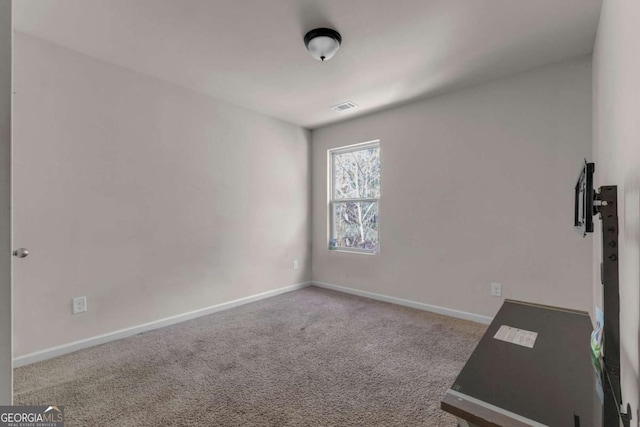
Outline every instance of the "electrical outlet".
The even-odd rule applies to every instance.
[[[88,311],[87,310],[87,300],[85,296],[81,297],[79,297],[73,298],[72,303],[72,314],[77,314]]]
[[[293,260],[293,268],[294,270],[298,270],[299,268],[299,261],[296,259],[297,260]]]
[[[491,283],[491,295],[497,297],[501,297],[502,293],[502,285],[499,283]]]

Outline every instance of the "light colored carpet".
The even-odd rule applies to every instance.
[[[64,405],[68,426],[446,426],[456,426],[455,419],[439,409],[439,402],[487,328],[483,325],[313,287],[304,289],[27,366],[15,370],[15,404]]]

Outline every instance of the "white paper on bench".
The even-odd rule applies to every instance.
[[[534,332],[512,327],[506,325],[502,325],[494,336],[494,338],[511,343],[523,346],[530,348],[533,348],[538,334]]]

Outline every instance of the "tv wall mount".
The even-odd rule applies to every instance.
[[[594,192],[593,203],[593,215],[599,215],[602,222],[602,247],[601,280],[603,287],[604,325],[604,353],[603,360],[604,372],[602,378],[604,393],[604,407],[603,420],[609,420],[620,419],[625,427],[630,427],[630,422],[632,418],[630,405],[627,404],[626,413],[622,412],[622,400],[620,378],[620,330],[619,313],[620,307],[619,284],[618,241],[617,186],[602,186]]]

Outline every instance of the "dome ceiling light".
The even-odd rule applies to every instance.
[[[317,28],[308,32],[304,37],[304,43],[311,55],[318,60],[323,61],[331,59],[337,51],[342,41],[341,35],[336,30],[325,28]]]

